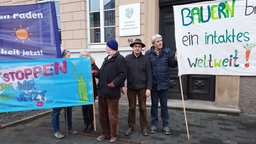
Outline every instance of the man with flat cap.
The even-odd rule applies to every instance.
[[[141,40],[137,38],[134,42],[129,45],[131,46],[133,50],[131,54],[130,54],[125,57],[127,64],[127,95],[129,104],[128,125],[128,129],[125,133],[126,136],[129,136],[135,129],[135,118],[136,100],[138,96],[139,109],[140,113],[140,121],[141,131],[144,136],[148,136],[148,125],[147,118],[146,101],[147,97],[150,97],[150,94],[152,79],[150,63],[148,58],[142,54],[142,50],[145,46],[145,45]]]

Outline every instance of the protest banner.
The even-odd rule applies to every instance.
[[[90,58],[74,58],[60,59],[57,58],[53,59],[29,60],[5,61],[5,63],[0,63],[0,112],[8,112],[17,111],[32,110],[53,108],[60,107],[76,106],[92,104],[94,103],[93,93],[92,78],[90,62]]]
[[[256,59],[255,55],[256,51],[256,14],[255,16],[256,8],[256,1],[252,0],[228,0],[226,1],[209,1],[205,2],[174,6],[175,36],[178,65],[178,73],[180,81],[181,93],[185,120],[188,139],[190,139],[186,115],[184,99],[182,87],[181,75],[192,74],[219,75],[233,75],[256,76]]]
[[[27,5],[5,6],[0,6],[0,60],[5,60],[28,59],[35,59],[52,58],[61,57],[60,46],[60,41],[57,23],[56,13],[55,6],[54,2],[46,2],[44,3],[35,4]]]
[[[233,75],[256,76],[256,59],[255,55],[256,51],[256,0],[229,0],[227,1],[209,1],[201,3],[196,3],[184,5],[174,6],[175,28],[175,33],[176,45],[178,56],[178,65],[179,75],[188,74],[224,75]]]

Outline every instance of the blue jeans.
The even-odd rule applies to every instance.
[[[59,117],[60,113],[60,112],[62,108],[53,108],[52,115],[52,125],[54,132],[55,133],[60,131]],[[64,107],[66,108],[63,108],[67,110],[67,118],[66,115],[66,111],[64,115],[65,122],[66,124],[66,118],[68,123],[68,130],[71,130],[72,128],[72,107]]]
[[[161,110],[162,126],[164,127],[168,127],[169,123],[169,116],[167,103],[168,97],[168,90],[157,90],[153,89],[151,95],[151,125],[156,126],[157,128],[158,122],[158,100],[160,99]]]

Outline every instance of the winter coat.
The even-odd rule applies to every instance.
[[[151,68],[149,60],[146,56],[141,53],[137,58],[134,54],[133,52],[132,54],[130,54],[125,57],[127,64],[127,87],[131,89],[151,89],[152,87],[152,79]]]
[[[175,59],[175,53],[170,50],[172,49],[165,47],[163,47],[159,55],[158,56],[154,50],[154,47],[152,47],[147,51],[146,51],[145,55],[149,58],[151,66],[152,76],[152,88],[158,90],[165,90],[169,89],[170,85],[169,74],[169,69],[170,67],[173,68],[177,66],[177,62]]]
[[[111,99],[116,99],[120,98],[121,94],[120,88],[124,86],[124,82],[127,76],[126,67],[126,62],[123,56],[118,52],[117,52],[109,59],[108,60],[108,55],[104,60],[104,61],[99,71],[99,82],[98,86],[99,92],[99,96]],[[110,84],[112,81],[115,87],[113,88],[108,86],[109,82]]]
[[[96,83],[96,76],[93,75],[92,79],[93,83],[93,87],[94,97],[95,100],[96,96],[98,96],[98,87]],[[91,68],[92,70],[96,70],[98,73],[99,69],[96,64],[91,64]]]

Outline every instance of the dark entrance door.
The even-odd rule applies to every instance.
[[[187,75],[182,77],[183,90],[184,98],[187,99],[206,100],[210,101],[214,101],[215,99],[215,76],[203,75]],[[206,1],[204,0],[172,0],[174,1],[166,0],[159,0],[160,12],[160,33],[163,37],[164,44],[168,47],[169,47],[173,50],[176,50],[175,41],[174,24],[173,5],[182,4],[186,4],[195,2]],[[174,69],[170,69],[170,76],[171,86],[169,90],[170,94],[168,98],[181,99],[180,84],[178,74],[178,70],[179,69],[175,68]]]

